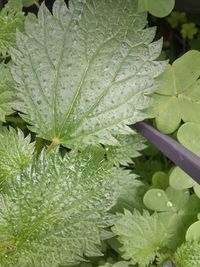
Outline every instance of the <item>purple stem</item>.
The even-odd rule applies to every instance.
[[[170,137],[166,135],[161,133],[148,124],[144,122],[140,122],[133,125],[134,130],[135,129],[141,134],[149,141],[153,144],[166,156],[189,175],[190,176],[199,184],[200,184],[200,157],[199,157],[195,154],[186,148]]]

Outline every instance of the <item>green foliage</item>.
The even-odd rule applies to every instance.
[[[87,4],[82,1],[70,1],[68,10],[63,0],[55,2],[52,15],[44,5],[40,8],[37,21],[26,20],[25,34],[17,33],[17,40],[18,50],[12,50],[12,57],[15,63],[13,70],[13,76],[17,84],[16,94],[23,102],[16,108],[23,113],[22,117],[31,125],[30,129],[42,138],[60,143],[67,147],[73,147],[81,143],[92,143],[117,144],[114,134],[131,132],[126,125],[142,120],[145,116],[141,110],[149,106],[151,101],[148,96],[153,90],[155,77],[163,70],[165,63],[154,61],[160,55],[161,41],[149,45],[154,37],[155,29],[143,29],[146,24],[146,14],[138,14],[136,1],[113,0],[109,2],[105,0],[100,2],[88,0]]]
[[[172,28],[176,28],[179,24],[180,23],[185,23],[187,20],[186,13],[184,12],[179,12],[175,11],[171,13],[169,17],[166,18],[166,19],[171,26]]]
[[[160,86],[155,95],[154,93],[155,104],[153,108],[153,112],[156,118],[156,124],[159,130],[165,133],[172,133],[179,127],[181,120],[186,122],[188,121],[199,122],[200,112],[199,100],[200,96],[199,84],[200,68],[200,52],[196,51],[189,51],[180,58],[175,61],[172,65],[168,65],[164,73],[160,75],[158,79]]]
[[[196,123],[188,122],[182,125],[178,130],[177,135],[179,142],[196,154],[200,156],[200,146],[199,142],[200,128],[200,124]],[[200,185],[198,184],[188,175],[178,167],[176,167],[171,171],[170,178],[170,185],[177,190],[182,189],[192,188],[193,186],[194,191],[199,198],[200,196]]]
[[[200,265],[200,253],[199,255],[200,248],[200,244],[197,242],[185,242],[187,243],[183,243],[183,244],[176,252],[174,257],[174,261],[176,265],[176,267],[199,267]]]
[[[177,167],[170,168],[173,164],[151,146],[145,149],[144,139],[135,134],[128,125],[155,115],[157,127],[165,133],[176,132],[177,140],[200,156],[199,136],[200,132],[199,120],[200,116],[199,102],[200,52],[191,50],[164,70],[166,62],[157,61],[161,51],[161,41],[152,42],[155,36],[155,29],[147,27],[147,11],[156,16],[161,17],[169,13],[174,5],[174,0],[70,0],[68,6],[61,0],[56,0],[51,14],[44,3],[39,7],[39,1],[29,0],[10,0],[0,14],[0,52],[1,56],[0,77],[0,267],[56,267],[61,266],[92,267],[96,266],[125,267],[136,265],[140,267],[166,267],[172,259],[178,267],[199,266],[199,257],[200,225],[198,220],[200,216],[200,186]],[[185,43],[197,33],[196,24],[191,24],[186,14],[174,12],[167,20],[172,26],[181,28]],[[39,8],[38,17],[28,15],[25,20],[22,8],[33,4]],[[9,124],[16,128],[19,126],[22,130],[11,128]],[[15,111],[14,117],[8,116]]]
[[[200,221],[196,221],[198,222],[193,223],[188,229],[186,233],[186,241],[190,241],[191,242],[195,241],[200,242]]]
[[[133,133],[129,135],[121,135],[115,136],[115,139],[118,141],[119,145],[117,146],[107,146],[106,148],[107,152],[107,156],[109,160],[113,160],[114,158],[114,164],[121,164],[125,166],[128,166],[128,163],[132,163],[132,158],[134,158],[140,156],[139,150],[140,151],[147,147],[144,144],[144,139],[140,136]]]
[[[151,14],[156,17],[163,17],[167,16],[171,12],[174,7],[175,3],[175,0],[142,0],[138,0],[138,11],[141,12],[147,11]]]
[[[176,190],[170,187],[168,187],[165,191],[160,189],[152,189],[148,190],[144,196],[144,203],[147,208],[154,211],[157,211],[160,219],[166,227],[167,231],[172,237],[172,241],[169,248],[174,249],[184,241],[186,231],[190,224],[194,222],[196,219],[197,214],[200,210],[200,201],[194,194],[190,195],[188,190]]]
[[[102,255],[96,246],[100,245],[101,233],[101,229],[111,223],[111,216],[108,216],[107,211],[115,204],[119,191],[118,181],[115,170],[104,158],[104,152],[102,148],[95,147],[91,147],[80,153],[72,152],[62,159],[57,152],[53,153],[48,157],[42,154],[39,160],[34,159],[28,168],[18,173],[17,176],[10,179],[10,188],[7,195],[2,195],[0,209],[1,218],[0,223],[0,237],[1,241],[0,250],[0,261],[3,266],[57,266],[62,263],[73,263],[80,260],[83,255],[90,256]]]
[[[30,143],[30,135],[25,138],[23,132],[18,129],[16,133],[16,129],[10,128],[9,130],[4,127],[1,127],[0,130],[0,192],[2,188],[2,183],[6,183],[7,179],[15,177],[17,173],[26,168],[29,164],[33,155],[34,149],[34,143]]]
[[[134,264],[138,263],[140,267],[144,267],[153,262],[155,258],[155,256],[159,257],[160,252],[165,251],[167,248],[170,237],[167,233],[165,227],[159,219],[157,214],[150,215],[145,209],[142,214],[135,210],[132,214],[129,210],[125,210],[124,215],[121,215],[117,222],[115,224],[113,228],[114,233],[118,235],[120,241],[123,245],[122,249],[123,253],[123,258],[129,260],[129,258],[132,262]]]
[[[14,100],[16,100],[16,97],[14,91],[14,86],[10,72],[8,66],[3,63],[0,63],[0,121],[5,121],[5,116],[10,114],[13,113],[13,109],[12,108]]]
[[[16,36],[15,38],[16,29],[23,31],[24,27],[24,16],[22,12],[19,12],[12,8],[8,6],[7,6],[2,10],[0,12],[0,53],[2,57],[4,57],[8,56],[10,52],[10,48],[16,45]]]
[[[189,23],[184,23],[182,26],[181,32],[183,37],[184,38],[193,39],[196,33],[197,35],[198,31],[198,30],[195,24],[196,23],[192,23],[193,22]]]

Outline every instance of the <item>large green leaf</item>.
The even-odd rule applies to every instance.
[[[156,119],[156,123],[159,130],[166,133],[171,133],[177,129],[181,121],[181,120],[186,121],[199,122],[200,112],[200,82],[199,78],[200,74],[200,52],[196,51],[189,51],[180,58],[176,60],[173,64],[168,66],[163,74],[159,76],[160,85],[159,89],[155,95],[154,93],[155,104],[153,108]]]
[[[84,255],[89,256],[97,256],[102,255],[98,249],[103,232],[103,228],[110,225],[112,217],[107,212],[115,203],[120,191],[116,170],[108,163],[104,157],[104,150],[100,147],[87,148],[87,149],[81,153],[72,152],[61,158],[57,152],[53,153],[48,157],[42,154],[41,158],[32,162],[32,164],[25,170],[18,172],[17,176],[10,180],[10,186],[7,195],[1,196],[0,211],[0,265],[5,267],[9,266],[30,266],[57,267],[61,264],[78,262]]]
[[[13,69],[13,75],[17,85],[17,95],[21,98],[22,102],[17,108],[24,113],[23,117],[31,126],[31,130],[35,132],[41,137],[64,145],[68,147],[72,147],[80,143],[93,143],[116,144],[117,140],[112,136],[121,133],[125,133],[129,130],[126,124],[131,124],[141,120],[146,117],[141,110],[149,106],[151,101],[148,96],[154,89],[155,84],[154,79],[163,69],[166,63],[154,61],[160,55],[161,45],[160,41],[151,44],[155,34],[155,29],[143,29],[146,25],[146,14],[137,14],[137,0],[105,0],[69,1],[69,10],[63,0],[57,0],[53,6],[53,16],[44,5],[40,8],[37,21],[26,21],[25,34],[17,33],[18,50],[13,50],[12,57],[16,65]]]
[[[10,114],[14,112],[12,108],[14,100],[16,100],[16,97],[14,91],[14,87],[11,74],[9,69],[8,66],[3,63],[1,63],[0,66],[0,121],[5,121],[5,116]]]

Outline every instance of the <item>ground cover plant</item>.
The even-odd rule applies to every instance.
[[[71,0],[67,3],[63,0],[56,0],[50,11],[42,1],[10,0],[0,12],[0,207],[0,267],[95,266],[119,267],[132,266],[155,266],[200,267],[200,248],[200,186],[190,177],[166,158],[129,127],[129,125],[148,119],[162,132],[169,134],[196,154],[200,155],[199,137],[200,133],[199,119],[200,111],[200,51],[191,50],[170,64],[165,60],[161,60],[162,39],[155,40],[156,28],[148,26],[147,11],[159,17],[169,14],[175,3],[171,0],[166,6],[165,1],[109,0]],[[32,4],[37,11],[37,15],[26,10]]]

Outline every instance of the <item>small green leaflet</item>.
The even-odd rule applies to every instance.
[[[200,80],[198,79],[200,75],[200,52],[191,50],[175,61],[172,65],[168,65],[164,73],[159,76],[158,80],[160,83],[160,87],[156,94],[154,94],[155,103],[153,107],[153,112],[156,118],[156,123],[159,130],[165,133],[171,133],[175,131],[178,127],[181,121],[181,119],[186,122],[189,121],[195,122],[199,122],[200,112]]]
[[[196,221],[198,222],[193,223],[188,229],[186,233],[186,240],[189,241],[193,242],[194,241],[200,242],[200,221]]]
[[[199,140],[200,132],[200,124],[196,123],[189,122],[185,123],[178,129],[177,136],[179,142],[191,151],[200,156],[200,144]],[[176,167],[171,171],[170,176],[170,185],[174,188],[178,190],[186,189],[189,188],[193,187],[194,191],[199,198],[200,198],[200,185],[196,183],[193,179],[178,167]]]
[[[112,229],[114,233],[118,235],[118,240],[124,245],[121,249],[123,252],[123,259],[130,260],[134,264],[138,263],[142,267],[146,267],[150,263],[154,261],[156,255],[159,256],[159,251],[166,248],[169,241],[169,235],[167,234],[165,226],[161,222],[156,213],[150,216],[149,212],[144,210],[143,214],[135,210],[132,214],[129,210],[125,210],[124,214],[119,218]]]
[[[0,121],[5,121],[5,116],[10,114],[14,112],[12,108],[14,100],[16,100],[16,96],[14,92],[14,87],[11,74],[10,75],[10,71],[8,67],[8,64],[0,63]]]
[[[170,13],[174,7],[175,4],[175,0],[138,0],[138,11],[141,12],[147,11],[154,16],[159,17],[164,17],[170,14]]]
[[[30,266],[57,267],[68,263],[72,264],[77,263],[85,256],[98,256],[102,255],[98,248],[100,248],[102,232],[104,227],[110,226],[113,216],[107,211],[115,204],[120,192],[120,187],[118,184],[117,171],[104,157],[105,151],[100,147],[89,147],[80,153],[73,151],[61,158],[58,151],[54,151],[47,157],[43,152],[39,159],[34,159],[27,169],[23,170],[8,180],[9,184],[7,195],[0,195],[0,265],[5,267],[10,266]]]
[[[90,143],[118,144],[114,136],[131,131],[126,125],[140,121],[147,116],[142,111],[151,104],[149,96],[155,88],[155,79],[162,71],[167,63],[154,60],[159,56],[161,48],[161,41],[151,43],[155,34],[155,29],[143,29],[146,25],[146,14],[138,14],[137,9],[137,0],[101,0],[86,0],[70,0],[68,9],[63,0],[57,0],[53,6],[53,16],[43,4],[38,12],[38,20],[32,21],[26,20],[25,34],[17,33],[17,40],[18,50],[12,50],[12,58],[15,63],[13,70],[13,76],[17,84],[16,91],[22,102],[16,109],[24,113],[23,118],[31,125],[30,129],[40,137],[62,144],[67,147],[73,147],[79,144]]]

